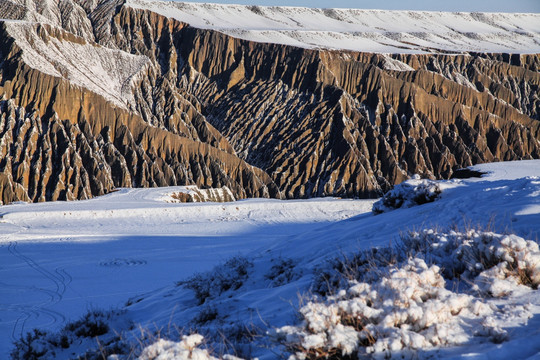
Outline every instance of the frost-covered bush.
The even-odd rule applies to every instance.
[[[207,298],[215,297],[229,290],[236,290],[240,288],[248,277],[248,270],[253,267],[253,263],[244,257],[233,257],[223,264],[216,267],[211,271],[197,274],[185,281],[179,282],[178,284],[194,291],[197,298],[200,304],[204,303]]]
[[[203,349],[199,347],[205,338],[201,335],[197,334],[193,334],[188,336],[183,336],[181,341],[177,342],[163,339],[158,340],[152,344],[144,348],[138,359],[141,360],[168,360],[172,359],[179,360],[218,360],[218,358],[211,355],[207,349]],[[240,358],[230,355],[224,355],[219,358],[227,360],[241,360]]]
[[[435,346],[460,344],[469,341],[469,336],[461,325],[459,317],[474,317],[490,315],[493,310],[470,295],[453,293],[445,288],[445,281],[436,265],[428,266],[423,259],[413,258],[402,264],[380,269],[380,279],[370,282],[351,281],[349,287],[340,291],[336,295],[327,297],[324,301],[310,301],[299,310],[303,320],[299,326],[286,326],[277,330],[276,334],[294,355],[293,359],[316,359],[328,356],[338,358],[347,357],[356,358],[370,354],[376,358],[387,358],[398,355],[406,357],[418,349],[428,349]]]
[[[388,192],[379,200],[373,204],[372,211],[376,214],[378,214],[394,210],[400,208],[407,208],[435,201],[438,198],[442,191],[439,185],[436,181],[425,179],[413,178],[395,186],[393,189]]]
[[[365,250],[347,258],[335,259],[317,269],[313,289],[318,294],[325,295],[334,293],[348,284],[350,280],[370,281],[379,276],[380,269],[406,260],[411,257],[418,257],[431,264],[435,264],[441,267],[443,276],[449,280],[464,280],[462,285],[474,284],[473,290],[481,291],[483,294],[497,297],[509,294],[518,289],[522,285],[536,290],[540,284],[540,255],[538,243],[513,235],[503,235],[490,232],[472,230],[463,232],[451,231],[444,233],[429,229],[419,232],[409,232],[393,247]]]
[[[11,353],[11,357],[13,360],[34,359],[41,359],[49,353],[51,346],[51,336],[46,332],[35,329],[33,331],[29,332],[14,343],[15,346]]]
[[[286,326],[276,330],[274,335],[293,354],[290,359],[361,358],[368,355],[377,358],[415,358],[417,350],[466,343],[474,336],[484,336],[497,343],[505,340],[508,335],[497,319],[506,316],[518,319],[526,319],[531,316],[527,309],[518,309],[517,304],[499,311],[486,297],[510,295],[516,291],[531,291],[540,285],[540,251],[537,243],[515,236],[476,231],[439,233],[433,230],[409,233],[393,247],[363,251],[348,259],[330,262],[323,274],[316,278],[315,289],[324,296],[307,302],[299,311],[302,322],[296,326]]]
[[[424,257],[444,268],[445,276],[449,278],[459,277],[473,283],[473,289],[480,291],[484,294],[497,297],[504,296],[512,293],[522,286],[526,286],[536,290],[540,284],[540,251],[537,243],[514,235],[503,235],[490,232],[474,231],[461,232],[451,231],[447,233],[438,233],[432,230],[426,230],[422,232],[414,232],[404,237],[403,242],[405,247],[422,253]]]
[[[311,291],[321,295],[331,295],[348,285],[351,280],[369,281],[380,276],[380,269],[404,260],[407,258],[407,254],[397,250],[393,247],[387,247],[385,248],[373,248],[365,250],[350,256],[346,256],[330,260],[321,266],[316,268],[314,272],[316,274]]]

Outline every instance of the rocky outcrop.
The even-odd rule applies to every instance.
[[[6,203],[16,200],[37,201],[83,199],[109,192],[116,187],[184,185],[197,185],[202,188],[227,186],[236,198],[255,197],[280,197],[279,191],[268,175],[246,163],[234,155],[202,142],[182,137],[149,125],[136,113],[117,106],[103,97],[84,88],[71,85],[69,81],[29,67],[21,58],[21,50],[3,27],[1,49],[6,49],[1,75],[0,91],[5,99],[0,108],[0,139],[2,146],[0,166],[2,195],[1,200]]]
[[[45,12],[48,24],[4,24],[0,26],[0,71],[1,117],[0,198],[5,203],[16,200],[82,199],[101,194],[120,186],[197,185],[202,188],[228,187],[235,198],[263,196],[297,198],[320,196],[373,197],[417,173],[429,178],[450,178],[457,169],[482,162],[540,158],[540,56],[484,53],[444,54],[380,54],[308,49],[240,40],[215,31],[198,29],[147,10],[133,9],[117,1],[71,3],[77,15],[86,14],[82,31],[72,31],[70,22],[57,24],[55,19],[63,19],[61,9]],[[30,10],[16,1],[0,0],[10,5],[2,8],[7,15],[26,19]],[[91,54],[87,79],[80,70],[86,64],[80,59],[62,58],[67,52],[63,48]],[[53,44],[59,51],[50,54],[44,44]]]
[[[218,89],[213,93],[207,91],[210,85],[195,93],[204,105],[208,120],[229,139],[239,154],[247,161],[267,171],[288,197],[333,195],[346,196],[365,196],[384,190],[416,173],[432,178],[449,178],[455,169],[481,162],[535,158],[540,157],[538,110],[539,73],[494,58],[471,55],[452,56],[438,55],[395,56],[391,59],[407,66],[414,71],[387,70],[388,57],[381,55],[306,50],[234,40],[218,33],[187,28],[180,38],[184,40],[181,55],[191,67],[190,71],[205,75]],[[231,88],[227,81],[233,71],[240,66],[244,68],[245,77]],[[226,58],[237,60],[222,64],[210,51],[227,54]],[[524,59],[538,59],[536,55],[524,56]]]
[[[167,143],[166,137],[161,137],[162,144],[161,148],[151,141],[138,143],[127,126],[121,125],[114,131],[106,126],[98,136],[94,136],[88,122],[81,119],[73,125],[69,120],[60,121],[57,114],[46,120],[33,111],[29,114],[9,100],[0,102],[0,198],[4,204],[18,200],[31,201],[86,199],[112,191],[115,187],[151,187],[183,184],[196,184],[203,187],[224,186],[232,189],[237,196],[278,196],[274,186],[265,184],[263,173],[244,164],[238,159],[222,157],[202,147],[191,148],[185,143],[173,151],[175,143]]]
[[[95,139],[89,134],[87,122],[81,129],[77,124],[72,124],[68,121],[61,121],[56,117],[46,121],[42,120],[36,111],[28,113],[23,108],[15,106],[13,100],[0,102],[0,140],[1,144],[0,155],[4,189],[0,194],[0,198],[4,203],[16,200],[33,201],[88,199],[94,195],[103,194],[114,189],[115,183],[112,176],[114,167],[109,166],[105,158],[107,149],[102,138]]]
[[[218,188],[200,189],[195,186],[189,186],[183,188],[179,190],[166,195],[168,197],[164,200],[167,202],[178,203],[203,202],[229,202],[236,201],[231,191],[226,187]]]

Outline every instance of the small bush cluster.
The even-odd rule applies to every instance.
[[[11,358],[14,360],[34,360],[41,359],[48,353],[51,344],[49,338],[49,333],[35,329],[33,331],[26,333],[26,335],[14,343],[15,347],[11,353]]]
[[[299,278],[301,275],[300,273],[295,271],[295,263],[292,259],[284,258],[273,259],[274,263],[270,269],[270,270],[265,276],[265,278],[271,281],[272,287],[277,287],[289,283],[294,280]]]
[[[90,311],[80,319],[76,321],[67,324],[64,328],[66,332],[75,334],[78,337],[82,337],[91,338],[103,335],[109,331],[109,327],[107,323],[108,317],[104,312],[100,311]]]
[[[206,306],[201,309],[201,311],[193,318],[192,322],[197,325],[202,325],[217,319],[219,314],[217,308],[213,306]]]
[[[374,203],[372,209],[373,213],[378,214],[394,210],[400,208],[407,208],[435,201],[440,195],[442,191],[438,182],[426,179],[422,179],[414,178],[397,185],[391,190],[384,195],[381,199]]]
[[[197,274],[185,281],[179,282],[178,285],[183,286],[194,291],[199,304],[203,304],[208,298],[213,298],[229,290],[236,290],[240,288],[248,277],[249,273],[249,269],[253,267],[253,263],[246,258],[238,256],[230,259],[223,264],[216,267],[211,271]]]
[[[477,231],[439,233],[433,230],[408,233],[401,242],[390,248],[364,251],[350,259],[331,262],[326,271],[316,279],[315,288],[324,297],[315,297],[299,309],[301,323],[296,326],[286,326],[276,330],[274,334],[292,354],[291,359],[362,358],[366,356],[377,358],[414,358],[418,350],[465,343],[475,336],[485,336],[498,343],[506,340],[507,334],[494,319],[499,311],[488,303],[485,297],[510,295],[515,291],[530,291],[538,288],[540,281],[540,251],[537,243],[516,236]],[[463,325],[463,319],[468,319],[468,324],[477,323],[475,329]],[[461,293],[452,290],[459,280]]]
[[[484,295],[498,297],[508,295],[517,290],[521,286],[537,289],[540,284],[540,251],[537,243],[514,235],[503,235],[494,233],[471,230],[466,232],[451,231],[447,233],[441,233],[431,230],[427,230],[420,232],[412,232],[403,238],[403,245],[415,252],[422,253],[424,257],[444,268],[444,276],[450,279],[459,278],[473,284],[473,290],[479,291]]]
[[[333,259],[315,269],[315,276],[311,290],[315,293],[323,296],[332,295],[337,291],[348,286],[349,282],[354,280],[367,281],[380,275],[380,269],[397,263],[406,259],[407,255],[406,253],[398,251],[393,247],[386,247],[384,248],[373,248],[359,252],[349,257],[344,257]]]
[[[57,352],[63,349],[68,349],[77,339],[86,338],[93,338],[109,333],[109,327],[108,322],[114,314],[93,310],[84,315],[81,319],[66,324],[60,331],[52,333],[35,329],[18,340],[14,344],[14,348],[11,354],[12,359],[16,360],[41,359],[54,359]],[[121,341],[115,336],[106,345],[110,345],[117,349],[122,346]],[[105,348],[100,350],[100,354],[108,351]],[[87,354],[86,358],[93,358],[91,354]]]
[[[264,336],[265,331],[254,324],[251,320],[246,322],[238,318],[236,321],[222,321],[215,322],[206,326],[198,326],[196,331],[200,334],[204,335],[208,345],[214,354],[233,354],[241,358],[252,359],[254,349],[266,346],[275,346],[275,343],[269,343],[269,339]]]

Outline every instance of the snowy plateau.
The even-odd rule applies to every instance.
[[[201,3],[187,3],[172,1],[128,0],[126,5],[139,9],[149,9],[154,12],[185,22],[196,28],[216,30],[233,37],[257,42],[281,44],[307,48],[337,49],[379,53],[419,53],[448,52],[452,53],[481,52],[538,53],[540,49],[539,35],[540,31],[540,15],[532,13],[485,13],[410,11],[367,10],[349,9],[319,9],[315,8],[250,6]],[[400,66],[394,69],[404,71],[403,64],[397,62]]]
[[[481,178],[429,181],[440,192],[434,201],[419,205],[411,203],[376,215],[371,211],[375,200],[318,199],[304,200],[245,200],[222,203],[171,203],[171,195],[183,188],[125,189],[87,201],[28,204],[20,203],[0,207],[0,267],[2,294],[0,309],[0,357],[7,358],[17,342],[19,358],[40,353],[44,359],[94,358],[125,359],[244,358],[313,358],[317,355],[387,358],[539,359],[540,355],[540,254],[537,241],[540,233],[540,160],[475,165],[473,169],[484,174]],[[406,183],[410,192],[425,180],[412,179]]]

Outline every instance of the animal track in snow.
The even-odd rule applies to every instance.
[[[72,277],[62,268],[56,268],[53,273],[42,266],[31,258],[21,253],[17,248],[17,242],[10,242],[8,246],[8,250],[11,254],[24,262],[30,267],[52,282],[55,288],[51,290],[46,288],[28,287],[26,289],[37,291],[47,295],[49,299],[39,304],[27,306],[21,305],[15,307],[21,314],[16,321],[13,327],[11,336],[12,340],[16,340],[24,335],[27,321],[31,318],[38,318],[42,315],[51,318],[50,322],[45,325],[49,326],[65,322],[65,315],[47,308],[46,307],[57,303],[61,301],[68,285],[72,282]]]
[[[139,259],[123,258],[116,258],[114,259],[106,260],[100,262],[100,266],[114,267],[125,266],[135,266],[146,265],[148,261]]]

